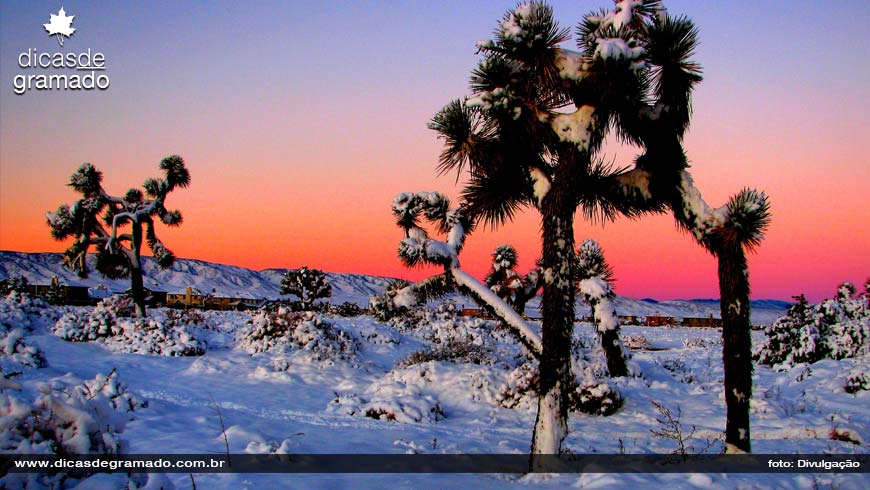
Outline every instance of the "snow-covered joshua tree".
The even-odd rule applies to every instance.
[[[513,307],[518,313],[523,314],[527,302],[535,296],[541,287],[540,271],[537,267],[533,268],[524,276],[515,271],[518,261],[518,254],[513,246],[506,244],[497,247],[492,254],[492,264],[491,269],[484,281],[497,295]]]
[[[315,269],[309,269],[306,265],[297,270],[288,270],[282,279],[281,284],[280,293],[297,296],[301,301],[303,310],[310,310],[314,301],[318,299],[331,297],[332,291],[331,286],[327,281],[326,275],[322,271]]]
[[[681,143],[691,114],[690,94],[701,78],[699,65],[691,61],[698,35],[690,19],[670,17],[658,0],[619,0],[612,10],[590,14],[578,25],[578,52],[561,47],[569,32],[556,24],[550,6],[537,1],[522,3],[505,15],[495,30],[495,39],[478,43],[482,58],[472,75],[472,97],[449,103],[429,123],[444,141],[440,171],[469,172],[462,198],[466,217],[496,225],[511,219],[522,206],[534,207],[541,215],[543,298],[541,377],[533,453],[558,453],[567,430],[566,394],[575,298],[574,215],[579,208],[585,218],[606,220],[671,210],[679,224],[718,259],[723,320],[726,402],[729,410],[725,437],[730,449],[749,451],[748,407],[751,394],[751,367],[749,336],[749,288],[744,249],[758,245],[769,218],[767,198],[761,193],[745,189],[720,209],[711,210],[693,184]],[[601,144],[611,129],[624,140],[643,149],[631,168],[613,169],[601,154]]]
[[[594,324],[607,360],[608,374],[613,377],[626,376],[628,372],[622,343],[619,336],[619,321],[613,301],[615,295],[612,288],[613,274],[611,267],[607,262],[599,245],[594,240],[586,240],[577,248],[575,278],[578,291],[591,309]]]
[[[65,253],[65,263],[83,277],[88,275],[87,254],[91,246],[96,247],[97,254],[95,266],[100,273],[112,279],[130,276],[132,298],[136,306],[137,315],[146,316],[141,255],[143,240],[148,245],[159,267],[168,269],[175,260],[175,256],[157,237],[155,229],[155,217],[168,226],[179,226],[183,220],[179,210],[166,210],[165,201],[167,194],[177,188],[186,188],[190,182],[190,175],[181,156],[173,155],[163,159],[158,165],[165,175],[163,179],[148,178],[143,185],[144,191],[132,187],[122,198],[107,194],[102,186],[102,173],[89,163],[83,163],[72,176],[69,185],[84,196],[70,205],[62,205],[54,212],[45,213],[54,239],[61,240],[74,236],[74,240]],[[130,224],[129,233],[121,233],[120,228]]]

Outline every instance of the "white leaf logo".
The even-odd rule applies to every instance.
[[[57,15],[53,14],[50,14],[50,23],[43,24],[49,35],[56,35],[61,48],[63,45],[63,36],[69,37],[77,30],[71,26],[71,25],[75,16],[67,16],[62,6]]]

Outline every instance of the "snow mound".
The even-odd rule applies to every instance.
[[[412,376],[407,376],[408,371],[399,370],[370,385],[362,396],[353,394],[345,395],[337,395],[327,408],[327,412],[369,417],[378,420],[403,423],[434,423],[446,417],[440,402],[432,394],[426,393],[423,380],[414,378],[420,374],[411,369]]]
[[[142,401],[127,391],[126,386],[119,381],[117,373],[113,371],[106,375],[97,374],[92,380],[80,381],[70,374],[39,385],[33,397],[17,393],[0,392],[0,452],[17,454],[118,454],[126,451],[127,442],[119,437],[128,422],[132,420],[134,411],[144,406]],[[30,473],[26,474],[9,474],[0,479],[0,488],[18,488],[67,487],[67,474],[50,475]],[[84,474],[75,475],[80,479]]]

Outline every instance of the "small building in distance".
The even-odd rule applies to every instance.
[[[640,325],[642,322],[642,317],[635,315],[619,315],[618,317],[621,324],[626,325]]]
[[[722,328],[722,320],[718,318],[714,318],[712,314],[708,317],[687,317],[683,318],[683,325],[689,327],[712,328]]]
[[[205,294],[196,288],[188,287],[184,293],[168,293],[166,296],[166,305],[172,307],[178,308],[199,307],[197,308],[224,310],[243,310],[254,309],[262,307],[266,304],[265,300],[246,295],[239,293],[239,296],[229,296],[219,295],[217,291],[213,289],[211,293]]]
[[[646,326],[672,326],[676,324],[675,318],[671,316],[651,315],[653,316],[646,316],[645,322]]]

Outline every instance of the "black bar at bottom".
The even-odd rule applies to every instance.
[[[530,471],[530,460],[527,454],[278,454],[261,455],[241,454],[144,454],[59,456],[2,454],[0,458],[0,475],[7,473],[94,473],[98,472],[149,473],[526,473]],[[788,455],[780,454],[690,455],[567,454],[537,456],[532,471],[544,473],[867,473],[870,466],[870,454],[837,455],[817,454]]]

